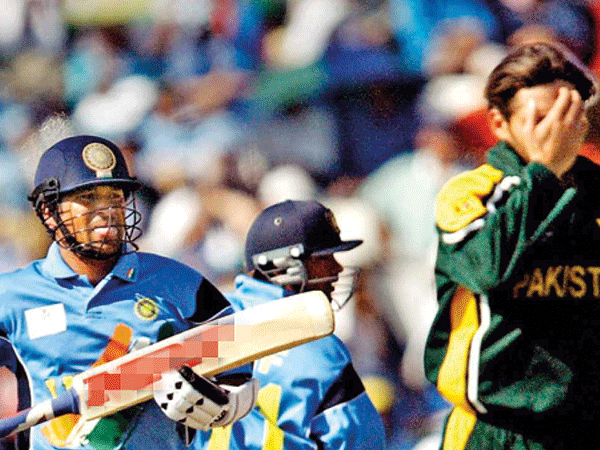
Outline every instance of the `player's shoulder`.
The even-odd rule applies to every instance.
[[[0,273],[0,321],[3,325],[5,319],[9,320],[13,317],[18,317],[25,310],[32,307],[32,303],[29,302],[28,298],[38,296],[44,296],[45,293],[50,293],[53,288],[54,281],[43,275],[38,260],[20,268],[8,272]]]
[[[152,272],[152,276],[160,276],[164,278],[172,278],[183,279],[191,277],[194,278],[202,278],[202,275],[195,269],[183,263],[168,257],[152,253],[142,252],[136,252],[142,276]]]
[[[0,292],[21,287],[29,287],[31,286],[30,282],[36,281],[42,277],[41,265],[41,261],[36,260],[31,262],[24,266],[10,271],[0,273]]]
[[[491,197],[498,184],[505,178],[504,172],[490,164],[484,164],[476,168],[463,172],[453,177],[444,184],[437,196],[435,207],[435,217],[437,226],[444,232],[454,232],[462,229],[469,224],[485,215],[488,210],[485,200]]]
[[[235,289],[224,293],[225,297],[231,302],[235,309],[239,310],[244,309],[271,301],[275,301],[284,298],[286,293],[283,287],[253,278],[245,274],[241,274],[236,276],[234,281]]]

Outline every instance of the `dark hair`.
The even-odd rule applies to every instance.
[[[559,44],[539,43],[533,43],[516,47],[499,63],[489,76],[485,89],[484,94],[490,108],[495,106],[507,119],[511,116],[510,101],[520,89],[551,83],[557,80],[564,80],[574,85],[585,102],[596,96],[596,85],[592,73],[568,50]]]

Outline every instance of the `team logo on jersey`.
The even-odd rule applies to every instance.
[[[82,152],[82,157],[84,162],[87,167],[96,172],[96,178],[107,178],[112,177],[112,171],[115,167],[117,162],[116,157],[112,150],[102,143],[95,142],[85,146]]]
[[[148,321],[155,320],[158,316],[159,308],[155,300],[148,297],[139,296],[134,306],[134,311],[137,316],[142,319]]]

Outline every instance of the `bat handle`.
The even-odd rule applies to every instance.
[[[12,416],[0,420],[0,438],[2,438],[25,430],[40,423],[50,420],[56,417],[71,413],[79,413],[79,397],[74,389],[70,389],[66,392],[58,397],[44,401],[26,410],[19,412]]]

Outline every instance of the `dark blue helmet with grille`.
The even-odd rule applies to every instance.
[[[80,135],[61,140],[44,152],[39,161],[34,180],[34,189],[28,197],[40,218],[52,236],[59,244],[85,256],[102,259],[106,256],[91,249],[90,245],[79,242],[65,224],[60,216],[58,205],[65,195],[103,185],[108,185],[122,189],[126,197],[130,199],[131,205],[127,207],[127,220],[124,225],[123,243],[131,243],[140,235],[139,228],[140,216],[135,207],[132,195],[142,184],[130,175],[125,159],[117,146],[113,143],[101,137],[85,135]],[[53,218],[53,222],[48,222],[48,216]],[[60,239],[57,239],[57,233],[60,229]]]

